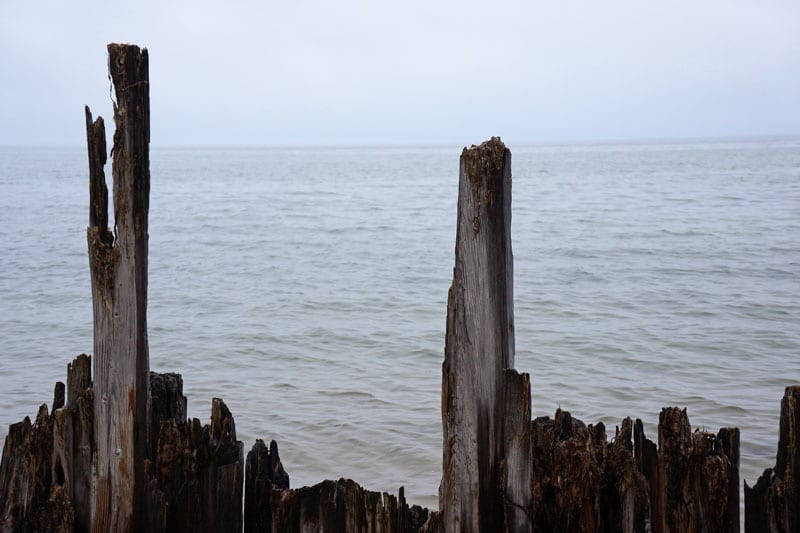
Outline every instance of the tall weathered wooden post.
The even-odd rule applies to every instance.
[[[94,421],[95,451],[92,505],[92,529],[96,532],[125,532],[138,530],[137,524],[146,517],[145,492],[145,459],[147,455],[149,418],[148,413],[149,361],[146,321],[149,189],[149,91],[147,51],[133,45],[109,44],[109,72],[115,88],[115,130],[112,154],[114,233],[108,227],[108,195],[103,168],[106,160],[105,131],[102,117],[93,122],[88,106],[86,112],[90,173],[90,223],[87,231],[92,287],[94,326]]]
[[[443,439],[443,476],[440,488],[440,508],[443,526],[449,531],[480,531],[501,530],[504,522],[503,499],[501,477],[503,472],[506,371],[514,366],[513,279],[513,262],[510,235],[511,207],[511,154],[498,137],[461,152],[455,261],[453,281],[449,291],[442,393]]]

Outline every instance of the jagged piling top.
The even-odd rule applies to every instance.
[[[503,170],[505,165],[505,158],[508,150],[500,137],[495,136],[479,145],[473,145],[468,148],[464,148],[461,155],[466,164],[466,169],[468,177],[472,180],[485,177],[502,177]]]

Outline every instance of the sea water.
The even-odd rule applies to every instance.
[[[152,148],[148,316],[151,369],[182,373],[191,416],[209,420],[211,397],[222,397],[234,414],[238,436],[248,451],[256,438],[276,439],[293,487],[345,476],[373,490],[396,491],[402,484],[410,501],[435,508],[441,471],[441,380],[447,293],[453,270],[459,147],[321,148]],[[611,433],[624,416],[640,417],[652,440],[662,406],[686,406],[693,426],[715,431],[723,425],[741,428],[741,476],[751,484],[775,460],[780,400],[786,385],[800,383],[800,138],[734,141],[512,147],[516,369],[531,373],[534,416],[551,415],[558,406],[588,423],[605,422]],[[88,221],[87,157],[83,148],[0,148],[0,438],[10,424],[35,414],[39,404],[52,401],[53,382],[66,379],[66,364],[79,353],[92,351],[91,295],[85,233]]]

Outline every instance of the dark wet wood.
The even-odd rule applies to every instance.
[[[173,532],[207,531],[212,532],[240,532],[242,528],[242,503],[244,471],[243,443],[237,440],[233,417],[222,399],[215,398],[212,402],[211,423],[204,426],[195,418],[189,421],[168,417],[161,420],[158,436],[155,469],[155,480],[150,498],[150,502],[164,502],[164,507],[151,513],[151,523],[161,525],[150,530]],[[183,397],[180,393],[172,397]]]
[[[341,479],[337,481],[324,481],[316,485],[293,490],[272,489],[271,528],[250,531],[269,531],[293,533],[307,533],[323,531],[386,533],[408,533],[422,531],[438,531],[435,521],[427,510],[417,506],[409,507],[406,503],[401,490],[399,499],[393,495],[365,490],[351,479]]]
[[[776,532],[786,533],[800,531],[800,386],[792,386],[786,388],[781,404],[779,439],[775,466],[765,470],[752,488],[744,482],[745,508],[745,531],[750,532]]]
[[[650,516],[653,531],[739,531],[739,433],[737,428],[722,428],[717,435],[696,430],[692,433],[686,411],[674,407],[662,409],[659,422],[659,449],[643,433],[641,422],[637,420],[635,435],[636,460],[649,485],[651,503]]]
[[[659,421],[659,446],[656,478],[650,480],[652,500],[651,519],[654,532],[683,531],[703,531],[718,532],[731,531],[738,528],[739,501],[738,484],[738,430],[727,428],[719,435],[696,430],[692,432],[686,411],[675,407],[662,409]],[[734,482],[738,487],[733,495],[730,487]]]
[[[645,437],[641,420],[633,424],[629,418],[624,419],[609,444],[603,423],[587,426],[559,409],[553,421],[547,417],[535,419],[532,424],[534,468],[533,503],[534,526],[536,531],[644,531],[648,528],[654,532],[685,531],[725,532],[738,530],[739,501],[738,492],[738,430],[725,428],[717,435],[691,430],[685,410],[666,408],[662,412],[659,427],[659,448]]]
[[[532,508],[534,531],[580,531],[583,527],[587,531],[598,531],[600,526],[597,510],[597,498],[602,478],[602,465],[598,460],[598,452],[601,458],[603,453],[595,449],[595,440],[605,441],[605,428],[601,425],[587,428],[584,424],[572,418],[569,412],[558,410],[554,419],[539,417],[531,422],[533,475]],[[603,439],[595,438],[598,432]]]
[[[264,532],[268,533],[272,532],[271,511],[272,506],[271,497],[273,490],[284,490],[289,489],[289,477],[284,469],[279,456],[277,443],[273,440],[268,448],[261,439],[257,439],[253,447],[246,457],[244,520],[244,533]]]
[[[88,374],[90,363],[88,356],[80,355],[68,368],[67,387],[61,382],[56,384],[53,408],[49,413],[46,405],[41,406],[33,425],[27,417],[23,422],[11,425],[6,440],[0,465],[0,531],[88,531],[90,517],[88,504],[91,496],[91,465],[92,389]]]
[[[365,490],[352,480],[326,481],[314,486],[291,490],[289,486],[289,477],[284,469],[279,456],[277,443],[272,441],[268,449],[259,438],[247,456],[245,486],[244,532],[250,533],[333,531],[350,531],[406,533],[422,531],[440,531],[437,517],[432,517],[429,511],[418,506],[409,506],[405,500],[403,487],[399,491],[399,496]]]

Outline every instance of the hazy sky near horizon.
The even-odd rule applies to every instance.
[[[78,145],[85,142],[83,104],[112,121],[105,43],[130,42],[148,48],[150,56],[151,138],[153,145],[470,144],[498,134],[510,143],[800,134],[800,4],[797,0],[621,1],[441,1],[365,2],[350,1],[142,1],[137,2],[2,0],[0,8],[0,145]]]

